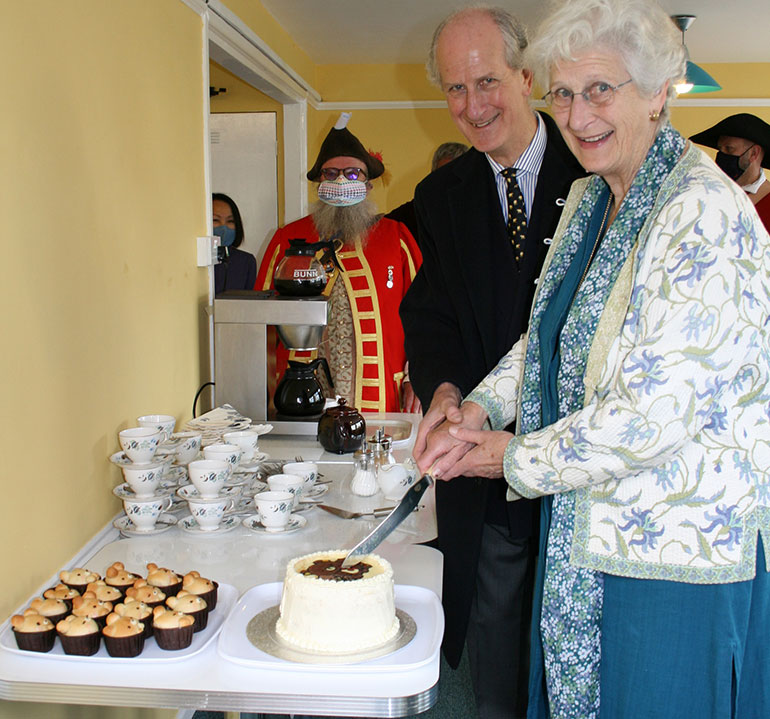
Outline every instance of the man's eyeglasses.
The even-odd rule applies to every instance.
[[[581,92],[575,93],[568,89],[563,87],[554,89],[545,94],[542,99],[550,105],[561,109],[565,109],[571,106],[575,95],[580,95],[591,106],[596,107],[606,105],[612,102],[615,92],[620,88],[632,82],[633,78],[614,86],[606,82],[596,82]]]
[[[365,181],[367,178],[365,170],[358,168],[351,167],[342,169],[338,168],[325,168],[320,171],[321,176],[324,180],[333,181],[337,179],[341,172],[347,180],[358,180]]]

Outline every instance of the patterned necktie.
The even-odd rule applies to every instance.
[[[506,195],[507,199],[508,214],[507,227],[510,239],[513,245],[516,260],[521,262],[524,252],[524,242],[527,230],[526,210],[523,196],[516,178],[517,168],[504,168],[501,172],[506,181],[507,187]]]

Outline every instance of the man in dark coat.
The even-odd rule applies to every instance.
[[[428,433],[445,431],[447,413],[490,371],[526,329],[536,281],[572,181],[584,173],[566,147],[553,121],[530,108],[532,73],[522,65],[521,54],[527,43],[525,30],[508,12],[475,8],[455,12],[436,29],[428,63],[429,73],[443,90],[454,122],[473,147],[467,153],[424,179],[417,187],[415,201],[423,265],[400,306],[412,383],[426,413],[419,430],[414,454],[419,464]],[[537,548],[538,503],[526,500],[506,503],[504,481],[464,477],[437,483],[438,544],[444,555],[443,603],[447,623],[442,647],[449,665],[456,667],[466,643],[480,718],[524,718],[526,711],[529,639],[534,561]],[[526,211],[526,224],[506,223],[523,201]],[[516,168],[513,189],[503,169]]]

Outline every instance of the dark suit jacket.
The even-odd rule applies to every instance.
[[[523,261],[517,266],[505,225],[491,167],[483,154],[473,149],[426,177],[416,188],[415,203],[423,264],[401,305],[410,378],[423,407],[428,407],[435,390],[445,380],[457,385],[464,396],[479,383],[526,330],[535,284],[572,181],[585,174],[564,143],[554,122],[543,114],[548,138],[529,221]],[[437,484],[438,546],[444,554],[443,603],[447,620],[443,649],[450,664],[456,666],[463,649],[474,586],[484,520],[509,525],[512,538],[534,536],[537,524],[537,501],[505,502],[505,482],[473,478],[459,478]]]

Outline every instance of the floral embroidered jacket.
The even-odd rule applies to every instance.
[[[585,407],[547,427],[512,438],[504,454],[504,473],[509,486],[509,500],[575,490],[576,512],[571,561],[576,565],[623,576],[701,583],[723,583],[753,578],[758,529],[770,547],[770,349],[767,326],[770,315],[770,238],[745,194],[700,150],[689,145],[661,189],[655,205],[613,287],[591,347],[585,378]],[[502,429],[520,413],[521,380],[527,340],[525,335],[467,398],[486,409],[493,429]],[[574,183],[540,279],[541,286],[560,238],[577,207],[588,180]]]

